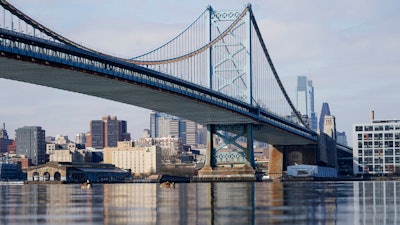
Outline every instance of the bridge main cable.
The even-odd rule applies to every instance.
[[[35,20],[25,14],[16,8],[5,0],[0,0],[0,5],[2,6],[9,11],[15,16],[22,20],[26,23],[30,25],[34,28],[54,39],[62,43],[69,45],[88,51],[104,55],[106,54],[104,54],[94,50],[86,47],[70,40],[44,26]]]
[[[292,110],[295,114],[297,118],[301,123],[305,127],[310,129],[310,127],[305,122],[302,118],[299,112],[294,106],[285,89],[280,79],[269,54],[267,48],[263,39],[257,23],[253,13],[251,9],[250,10],[250,14],[252,23],[256,32],[257,36],[259,40],[265,56],[267,59],[271,69],[278,84],[285,98]]]
[[[131,59],[127,61],[135,64],[142,65],[157,65],[171,63],[181,61],[189,58],[199,54],[205,51],[222,39],[235,27],[246,14],[246,13],[250,11],[250,6],[246,6],[246,7],[234,22],[223,32],[216,38],[207,44],[200,48],[184,55],[173,58],[161,60],[151,61],[145,61]]]

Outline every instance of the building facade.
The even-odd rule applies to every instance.
[[[125,170],[118,168],[113,165],[109,164],[92,164],[88,163],[80,164],[76,163],[58,162],[49,162],[42,165],[27,168],[27,178],[28,182],[61,182],[74,183],[78,182],[81,183],[89,180],[94,183],[124,182],[131,179],[130,174]]]
[[[199,142],[199,134],[198,130],[199,125],[192,121],[183,119],[163,113],[152,111],[150,117],[150,137],[155,138],[173,137],[180,138],[184,144],[191,145],[197,145]]]
[[[78,144],[86,145],[86,135],[88,134],[84,133],[79,133],[75,135],[75,143]]]
[[[31,159],[32,165],[40,165],[45,163],[47,158],[46,153],[45,130],[38,126],[25,126],[16,130],[16,147],[17,147],[16,151],[17,155],[27,158]]]
[[[0,154],[8,152],[8,146],[12,144],[13,140],[9,139],[7,132],[7,130],[5,128],[5,123],[3,123],[3,129],[0,129]]]
[[[372,123],[358,124],[353,125],[353,159],[354,157],[353,170],[354,174],[372,174],[377,175],[395,173],[400,173],[400,120],[372,120]]]
[[[179,136],[182,140],[183,143],[187,145],[191,145],[193,146],[198,144],[199,143],[198,138],[199,140],[198,129],[198,124],[192,121],[188,120],[181,120],[180,124],[181,128],[180,136]]]
[[[299,110],[302,115],[302,116],[307,118],[307,121],[311,129],[317,131],[318,126],[317,122],[317,118],[316,114],[314,110],[314,88],[312,84],[312,81],[310,80],[305,76],[298,76],[297,81],[296,97],[296,101],[297,105],[296,106],[297,110]]]
[[[161,151],[160,147],[156,146],[142,147],[135,147],[134,142],[128,141],[124,141],[122,142],[118,142],[118,147],[108,147],[104,148],[104,163],[108,163],[113,164],[117,167],[124,169],[130,169],[132,174],[151,174],[158,173],[161,166]]]
[[[171,136],[179,137],[180,129],[180,119],[177,117],[169,115],[164,113],[156,112],[152,111],[150,117],[151,138],[158,138],[162,137]]]
[[[328,103],[324,102],[322,105],[320,117],[319,122],[319,128],[320,132],[324,132],[324,128],[325,116],[331,116],[329,105]]]
[[[117,116],[103,116],[101,120],[92,120],[90,124],[90,135],[88,135],[89,140],[87,142],[87,146],[99,149],[106,147],[116,147],[118,141],[130,140],[130,135],[127,131],[127,125],[126,121],[121,120],[117,120]]]

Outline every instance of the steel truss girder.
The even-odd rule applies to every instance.
[[[208,124],[207,127],[207,147],[206,166],[216,167],[220,164],[244,164],[253,167],[255,166],[254,160],[253,143],[253,134],[254,124],[245,124],[223,125],[218,125]],[[237,150],[232,149],[231,151],[223,151],[224,147],[229,147],[233,146],[237,148]],[[244,138],[246,141],[246,146],[241,145],[237,142]],[[218,143],[217,139],[218,138],[223,141]]]

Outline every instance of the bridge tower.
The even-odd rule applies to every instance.
[[[210,42],[227,30],[231,30],[222,40],[216,44],[211,46],[207,51],[208,63],[208,84],[210,89],[214,90],[240,100],[253,106],[252,73],[251,25],[251,6],[249,3],[246,7],[250,10],[240,11],[216,11],[209,5],[207,14],[208,26],[206,34],[206,38]],[[242,179],[251,180],[255,178],[254,169],[255,165],[254,161],[253,144],[253,124],[232,123],[228,124],[216,124],[207,124],[207,149],[206,160],[204,168],[199,171],[199,177],[204,179],[211,178],[222,178],[228,176],[236,179]],[[232,24],[240,17],[243,17],[236,24]],[[229,26],[235,26],[231,29],[228,29]]]

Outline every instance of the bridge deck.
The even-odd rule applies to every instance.
[[[35,84],[99,97],[167,113],[202,124],[232,124],[247,123],[260,124],[254,131],[254,139],[276,145],[307,144],[313,144],[314,142],[304,138],[265,123],[261,124],[253,119],[247,116],[200,101],[195,101],[186,96],[179,95],[174,93],[141,84],[118,79],[102,74],[98,74],[81,71],[70,68],[62,68],[56,65],[43,65],[33,62],[29,62],[11,58],[0,57],[0,77],[3,78]]]

